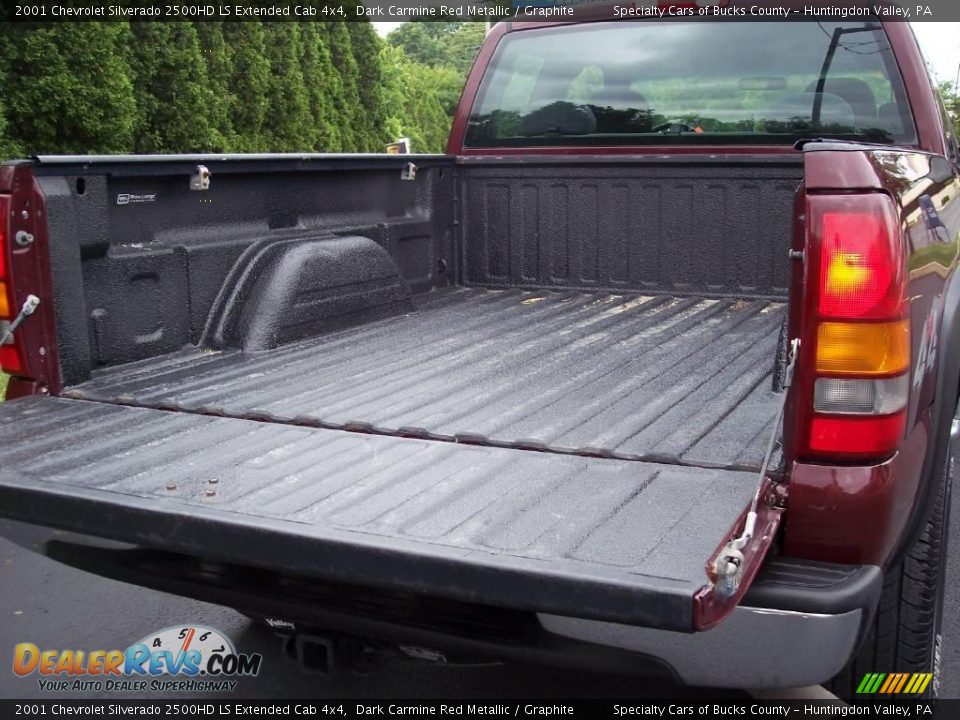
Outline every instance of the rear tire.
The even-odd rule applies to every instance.
[[[922,533],[897,564],[886,570],[881,598],[875,617],[862,646],[846,668],[825,685],[841,698],[854,698],[859,684],[867,673],[920,672],[933,673],[933,679],[927,687],[923,697],[936,698],[938,692],[941,649],[941,633],[953,468],[953,444],[951,435],[946,460],[938,478],[940,492]]]

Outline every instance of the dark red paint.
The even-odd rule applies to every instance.
[[[9,257],[10,275],[14,280],[14,313],[20,308],[28,295],[34,294],[42,301],[35,313],[27,318],[16,331],[16,343],[25,366],[18,375],[24,379],[11,381],[7,390],[7,398],[44,392],[59,393],[61,389],[58,352],[54,320],[54,302],[44,198],[28,162],[0,166],[0,194],[9,197],[9,212],[4,219],[4,232],[10,243]],[[23,230],[34,235],[34,242],[22,249],[13,243],[16,233]]]
[[[758,505],[754,534],[742,551],[744,556],[739,585],[736,591],[728,596],[720,593],[715,585],[704,586],[694,597],[694,611],[693,626],[698,631],[708,630],[718,624],[731,613],[746,593],[761,568],[767,552],[780,527],[783,513],[779,506],[783,499],[778,493],[773,483],[767,481],[761,492],[761,501]],[[741,533],[749,510],[745,509],[738,521],[709,559],[704,570],[712,582],[716,580],[715,562],[727,544]]]
[[[785,520],[784,549],[788,555],[837,562],[885,564],[899,545],[921,495],[924,461],[933,451],[931,416],[939,358],[936,348],[943,348],[942,328],[931,319],[943,317],[946,285],[956,272],[960,243],[960,181],[955,172],[936,180],[933,155],[881,147],[874,150],[809,152],[805,154],[805,187],[797,206],[813,194],[883,193],[894,199],[909,274],[908,291],[911,328],[910,396],[907,408],[904,437],[896,454],[883,463],[860,466],[822,459],[819,464],[797,462],[797,442],[802,446],[812,410],[813,378],[811,362],[800,362],[787,408],[788,459],[792,462],[789,477],[790,498]],[[801,339],[801,354],[809,361],[815,352],[817,311],[814,284],[818,282],[817,244],[804,242],[806,210],[799,210],[794,248],[806,245],[807,261],[795,268],[791,296],[805,300],[791,304],[790,335]],[[927,198],[938,210],[944,227],[932,229],[925,223],[920,198]],[[945,261],[944,250],[953,258]]]

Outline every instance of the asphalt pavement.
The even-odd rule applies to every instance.
[[[260,676],[243,680],[232,698],[494,698],[616,697],[621,698],[695,698],[746,697],[738,693],[674,686],[658,681],[510,664],[470,667],[436,665],[417,660],[392,659],[368,676],[348,674],[331,679],[305,673],[283,656],[277,635],[232,610],[107,580],[60,564],[19,546],[35,544],[42,534],[30,526],[0,520],[0,535],[16,538],[18,545],[0,536],[0,698],[51,698],[38,687],[37,676],[18,678],[11,671],[13,645],[30,641],[44,649],[120,649],[158,629],[189,623],[221,629],[242,652],[259,652],[265,656]],[[953,493],[952,534],[954,551],[950,558],[942,656],[941,697],[960,699],[960,492]],[[59,697],[124,697],[95,693],[58,693]]]

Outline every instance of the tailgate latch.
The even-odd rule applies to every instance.
[[[744,559],[743,550],[754,536],[757,519],[757,510],[763,491],[776,440],[783,418],[789,388],[792,381],[794,368],[800,347],[800,339],[791,339],[783,381],[782,396],[769,438],[764,459],[759,472],[758,488],[754,495],[740,536],[733,539],[719,552],[714,563],[715,579],[714,585],[717,591],[723,595],[728,596],[736,592],[741,582]]]

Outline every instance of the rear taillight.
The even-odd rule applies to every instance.
[[[804,409],[798,455],[805,458],[872,462],[893,454],[903,438],[909,389],[910,333],[906,271],[899,224],[893,201],[884,195],[807,196],[808,246],[810,261],[807,290],[812,295],[808,311],[811,324],[800,357],[812,391]]]
[[[6,330],[19,312],[16,301],[11,270],[12,265],[9,226],[10,228],[10,196],[0,195],[0,341],[7,334]],[[23,372],[24,364],[21,350],[17,345],[13,337],[9,337],[6,342],[0,345],[0,370],[8,374],[15,375]]]

